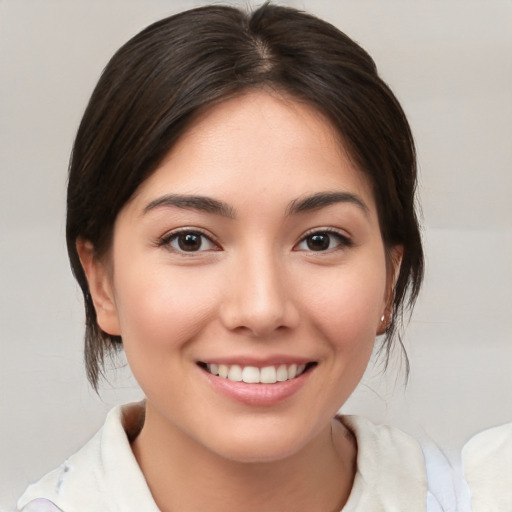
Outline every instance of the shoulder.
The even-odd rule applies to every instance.
[[[471,492],[472,507],[474,512],[493,510],[512,510],[512,422],[500,426],[491,428],[477,434],[468,441],[462,451],[462,460],[465,478]]]
[[[420,445],[410,436],[396,428],[386,425],[377,425],[365,418],[358,416],[340,416],[340,421],[354,434],[357,444],[357,469],[352,492],[346,507],[343,512],[354,510],[373,510],[377,511],[400,510],[412,510],[419,511],[426,510],[427,496],[427,480],[424,457]]]
[[[462,457],[465,465],[469,469],[473,469],[477,466],[500,470],[505,469],[512,470],[512,466],[510,465],[512,454],[512,423],[507,423],[503,425],[487,429],[473,436],[465,445],[462,451]]]
[[[66,511],[73,510],[73,501],[82,501],[86,503],[96,499],[95,482],[101,478],[100,474],[102,467],[102,453],[105,443],[105,437],[111,437],[112,430],[116,430],[116,424],[119,424],[120,408],[115,408],[110,412],[104,425],[81,449],[66,460],[59,466],[48,473],[35,483],[29,486],[18,501],[18,509],[27,512],[44,510],[52,504]]]
[[[399,451],[398,456],[400,457],[404,451],[409,455],[406,459],[417,458],[423,460],[421,449],[419,444],[414,438],[397,428],[389,425],[376,424],[364,417],[351,415],[340,416],[339,419],[355,436],[359,446],[365,455],[371,456],[372,452],[375,456],[379,456],[384,452],[388,452],[390,448]],[[373,450],[366,450],[366,447],[371,447]]]
[[[149,490],[131,449],[130,439],[144,413],[143,404],[132,404],[127,406],[114,408],[108,415],[105,424],[83,448],[68,459],[60,466],[29,487],[18,501],[18,510],[25,512],[54,512],[61,509],[65,512],[88,512],[92,510],[112,510],[115,503],[115,510],[144,510],[149,512],[157,509]]]
[[[357,462],[360,469],[387,468],[391,475],[407,475],[411,478],[415,478],[419,481],[426,481],[425,461],[420,445],[414,438],[395,427],[388,425],[381,425],[375,424],[366,418],[359,416],[341,416],[340,420],[354,435],[357,441],[358,453]]]

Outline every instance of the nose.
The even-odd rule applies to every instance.
[[[298,324],[300,316],[293,295],[293,290],[282,265],[280,265],[275,256],[264,254],[254,254],[241,258],[231,268],[229,280],[221,307],[221,321],[226,328],[233,331],[245,332],[254,337],[268,337],[284,329],[292,329]]]

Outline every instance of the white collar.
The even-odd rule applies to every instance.
[[[102,429],[79,451],[58,468],[47,475],[37,483],[29,487],[18,503],[20,509],[30,501],[42,497],[47,498],[65,512],[88,512],[96,510],[107,512],[160,512],[156,505],[131,449],[129,437],[135,436],[144,414],[144,402],[115,407],[109,414]],[[344,416],[339,419],[355,436],[358,445],[357,472],[349,499],[342,512],[368,511],[383,512],[406,510],[423,511],[426,507],[427,484],[424,461],[420,447],[411,437],[392,427],[375,425],[365,418],[354,416]]]
[[[414,439],[396,428],[385,425],[375,425],[366,418],[358,416],[341,416],[340,421],[355,434],[358,446],[357,459],[357,471],[349,498],[342,512],[369,511],[375,512],[404,511],[408,510],[417,512],[426,511],[427,495],[427,482],[424,459],[420,446]]]
[[[122,512],[160,512],[155,503],[139,466],[133,454],[126,431],[132,427],[135,418],[140,417],[144,410],[144,403],[116,407],[110,411],[102,428],[82,449],[68,459],[58,468],[47,475],[33,486],[29,487],[18,503],[19,508],[37,497],[46,497],[65,512],[117,511]]]

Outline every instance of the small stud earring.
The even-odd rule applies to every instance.
[[[384,323],[385,319],[385,315],[383,314],[381,317],[380,321],[382,322],[380,323]]]

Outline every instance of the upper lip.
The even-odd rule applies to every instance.
[[[260,358],[248,356],[215,357],[202,359],[197,361],[198,363],[209,364],[220,364],[229,366],[234,365],[238,365],[243,367],[250,366],[260,368],[271,366],[276,366],[284,364],[287,365],[297,364],[298,365],[311,363],[316,361],[310,358],[286,355],[276,355],[270,357]]]

